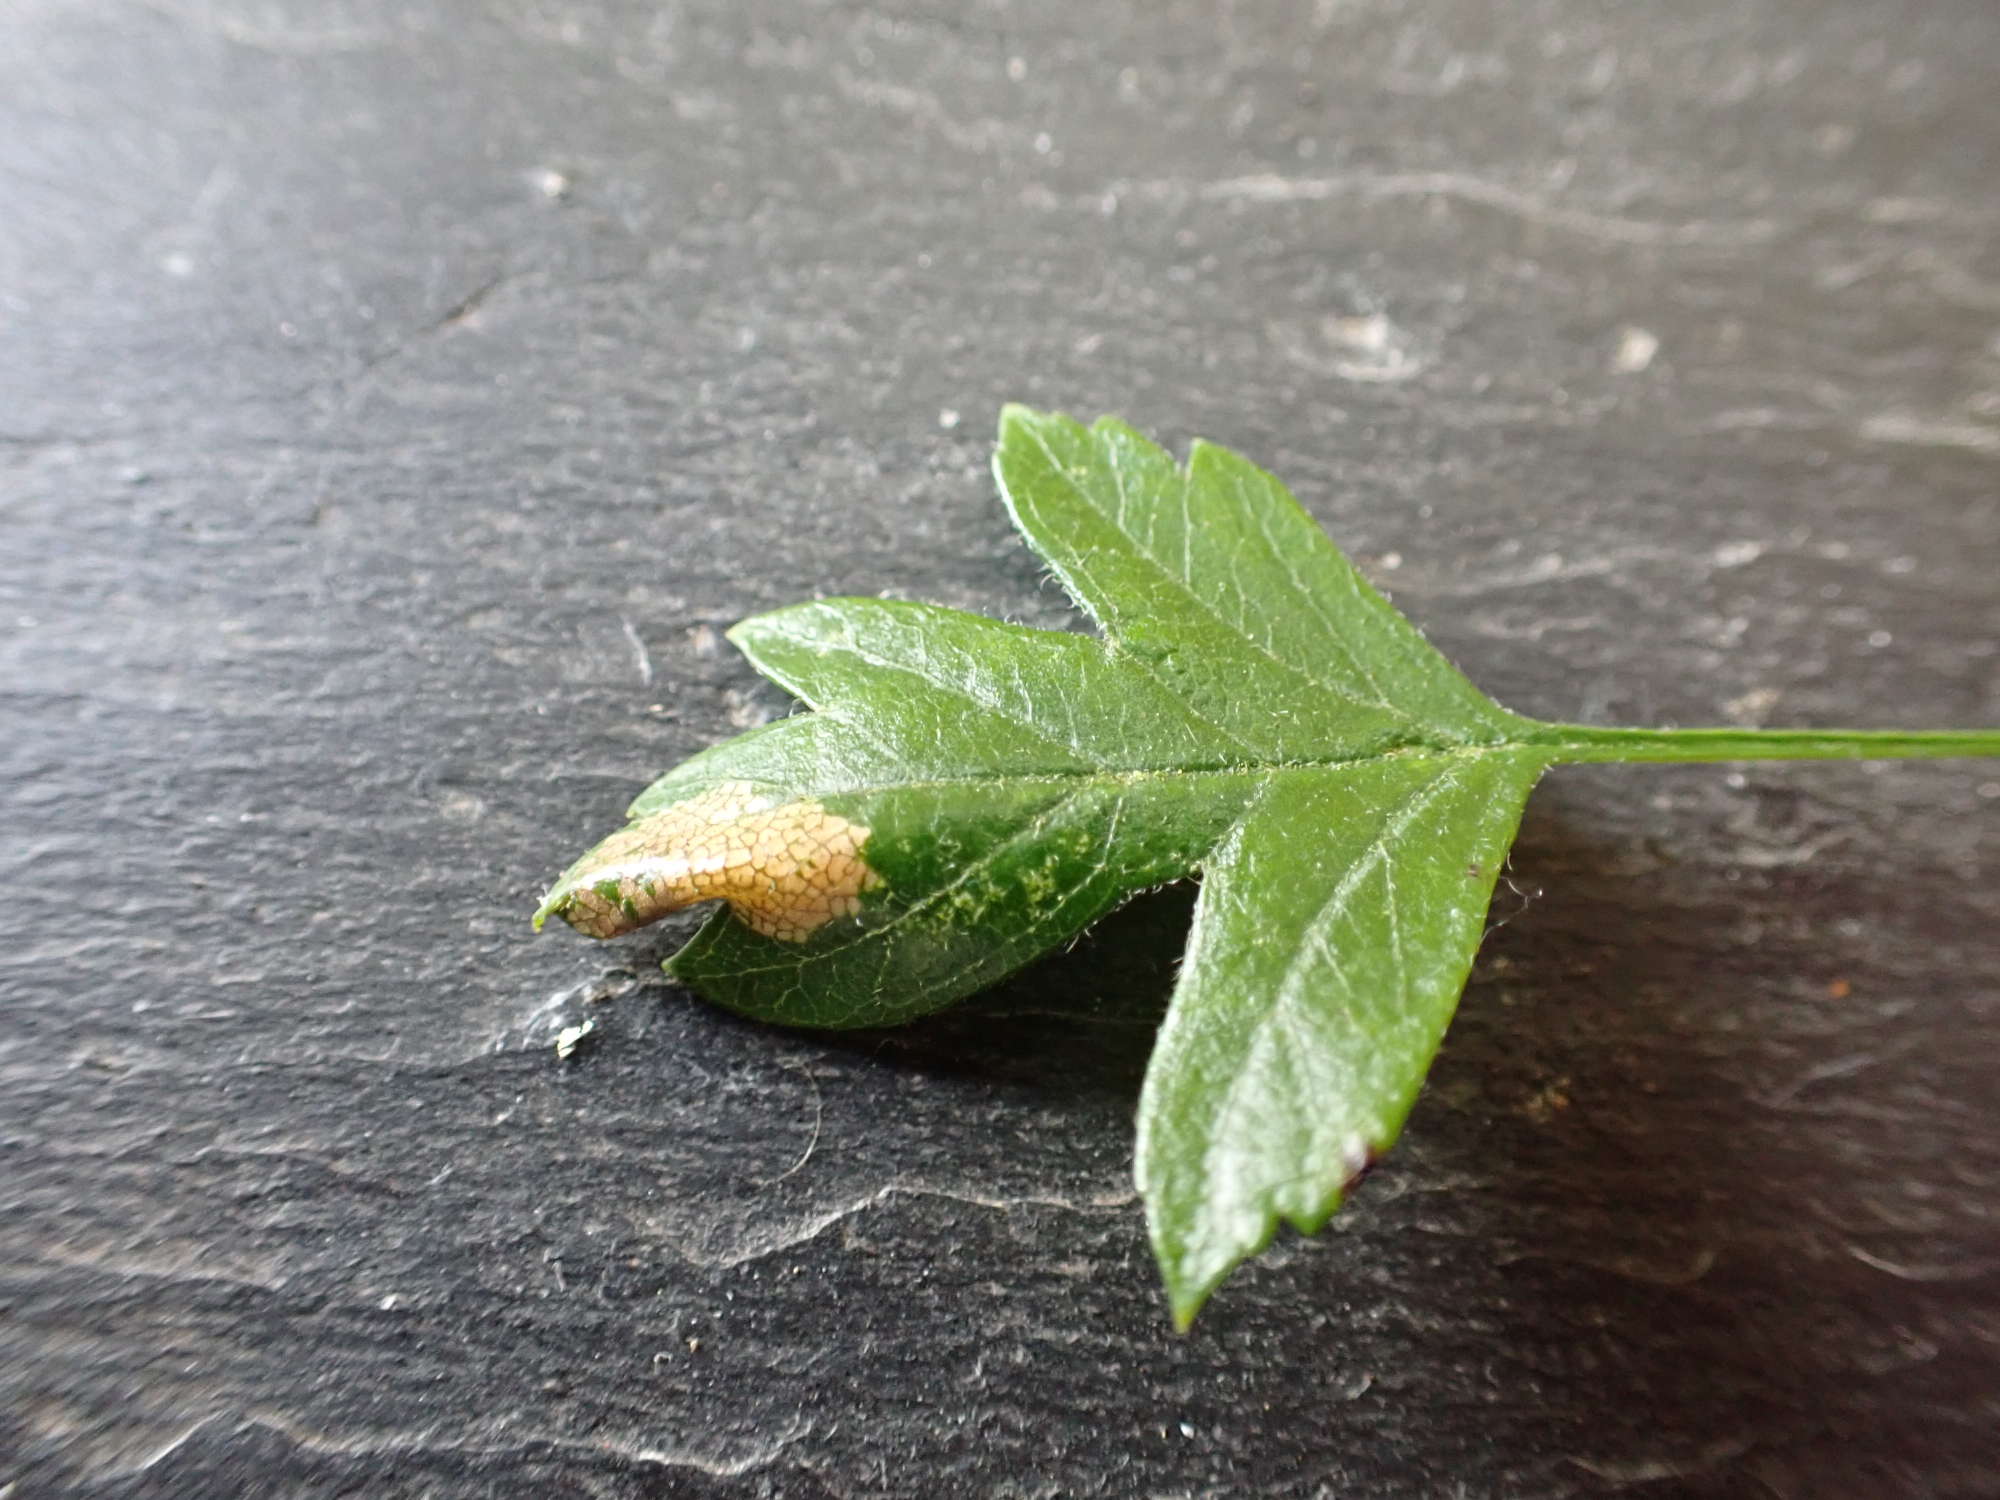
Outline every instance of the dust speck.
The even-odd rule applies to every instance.
[[[1648,330],[1633,325],[1620,329],[1618,345],[1612,360],[1612,368],[1616,373],[1631,374],[1643,372],[1652,364],[1660,348],[1660,342],[1657,336]]]
[[[1732,569],[1745,566],[1758,560],[1765,551],[1764,543],[1746,539],[1728,542],[1717,547],[1711,555],[1715,567],[1723,569]]]

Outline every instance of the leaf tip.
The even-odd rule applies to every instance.
[[[1168,1297],[1174,1331],[1178,1335],[1184,1336],[1190,1333],[1195,1320],[1213,1289],[1212,1283],[1199,1287],[1176,1289],[1170,1284],[1168,1288]]]
[[[1012,427],[1029,426],[1046,419],[1047,414],[1020,402],[1006,402],[1001,408],[998,426],[1003,439]]]
[[[721,899],[752,932],[781,942],[802,943],[824,925],[861,914],[863,895],[883,883],[862,852],[871,831],[809,798],[780,799],[748,781],[725,781],[633,822],[603,841],[567,872],[544,903],[540,916],[555,911],[587,937],[618,937],[691,905]]]
[[[1156,1245],[1156,1254],[1176,1334],[1186,1334],[1214,1292],[1242,1265],[1264,1252],[1275,1238],[1281,1218],[1289,1218],[1273,1212],[1266,1217],[1260,1232],[1240,1243],[1199,1258],[1171,1256],[1166,1247]],[[1312,1233],[1319,1225],[1310,1229],[1300,1223],[1301,1232]]]
[[[1186,1335],[1213,1293],[1242,1263],[1268,1245],[1277,1225],[1274,1218],[1259,1237],[1260,1243],[1250,1248],[1238,1247],[1202,1256],[1169,1254],[1167,1247],[1156,1245],[1156,1254],[1176,1334]]]
[[[740,620],[723,632],[723,638],[754,665],[760,665],[760,649],[778,633],[773,627],[773,616],[784,611],[766,611]]]
[[[560,913],[567,902],[569,894],[567,877],[557,882],[544,896],[531,918],[532,930],[538,934],[542,931],[549,917]]]
[[[1305,1236],[1317,1235],[1336,1214],[1386,1150],[1385,1140],[1394,1137],[1393,1129],[1377,1137],[1356,1131],[1339,1152],[1340,1175],[1291,1198],[1262,1195],[1245,1213],[1207,1231],[1190,1233],[1186,1224],[1176,1228],[1142,1186],[1141,1195],[1146,1199],[1156,1259],[1177,1333],[1186,1333],[1210,1297],[1238,1268],[1268,1250],[1283,1225]]]
[[[1005,450],[1015,438],[1034,441],[1044,446],[1050,443],[1070,443],[1091,439],[1105,422],[1117,422],[1116,418],[1100,418],[1097,425],[1089,427],[1065,413],[1038,409],[1017,402],[1003,404],[1000,415],[998,448]]]

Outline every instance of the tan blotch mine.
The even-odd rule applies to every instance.
[[[870,830],[827,811],[816,801],[775,802],[744,782],[730,782],[646,817],[605,841],[564,880],[572,888],[558,909],[568,923],[589,936],[605,938],[623,934],[690,905],[717,898],[728,902],[737,917],[759,934],[783,941],[801,942],[832,919],[859,914],[861,893],[881,883],[860,855]]]

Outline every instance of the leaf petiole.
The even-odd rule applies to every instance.
[[[1759,760],[1907,759],[2000,756],[2000,730],[1934,731],[1869,731],[1790,729],[1691,728],[1684,729],[1607,727],[1544,723],[1518,738],[1520,743],[1548,748],[1554,763],[1653,762],[1702,763]]]

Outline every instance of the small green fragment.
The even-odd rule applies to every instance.
[[[825,599],[743,621],[729,636],[755,666],[813,710],[717,745],[656,782],[631,808],[632,823],[579,860],[540,906],[589,934],[609,937],[698,900],[727,904],[666,966],[716,1002],[761,1019],[806,1026],[876,1026],[938,1009],[1063,944],[1136,891],[1192,875],[1203,880],[1187,952],[1140,1098],[1135,1172],[1176,1323],[1185,1328],[1213,1288],[1285,1224],[1316,1230],[1403,1126],[1460,995],[1528,792],[1547,768],[1565,762],[2000,755],[2000,733],[1604,729],[1527,720],[1485,697],[1364,579],[1275,478],[1227,450],[1197,441],[1184,467],[1126,425],[1006,408],[994,470],[1015,524],[1102,633],[1034,631],[934,606],[870,599]]]

